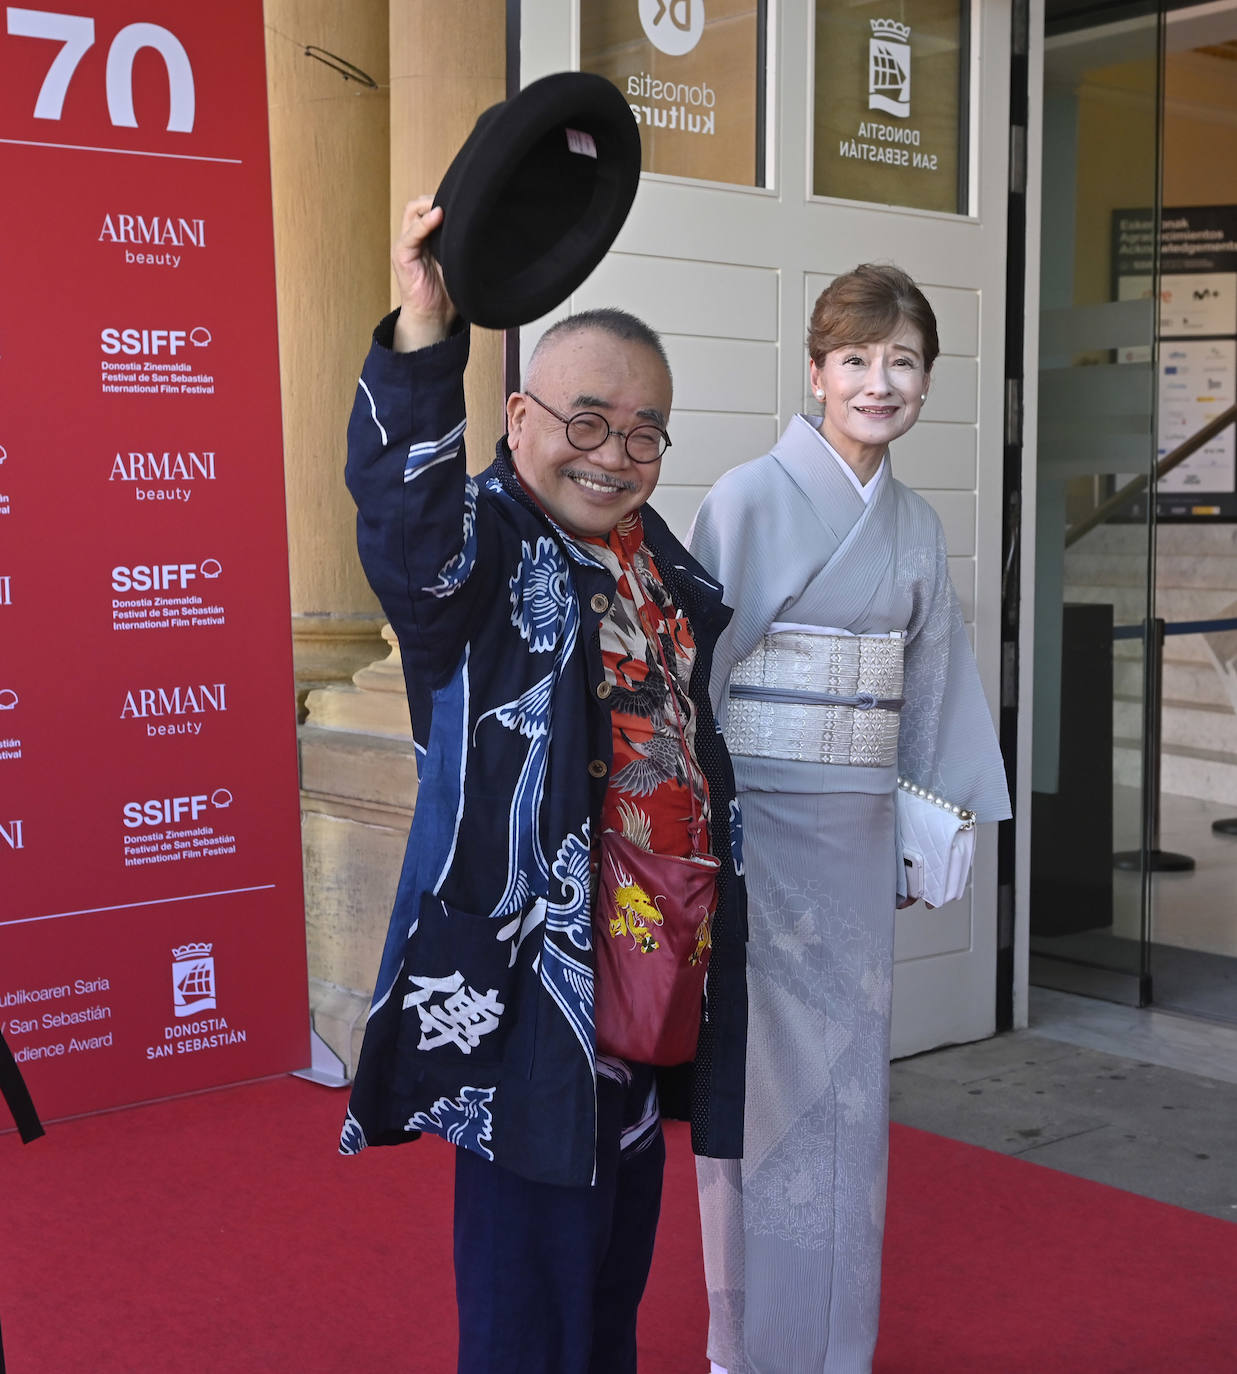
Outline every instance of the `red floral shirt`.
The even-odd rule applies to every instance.
[[[694,811],[702,823],[695,852],[708,853],[708,786],[694,755],[696,715],[687,690],[697,650],[688,619],[673,605],[644,542],[642,522],[637,512],[623,520],[606,538],[588,537],[579,541],[617,577],[613,606],[600,625],[601,646],[612,714],[613,765],[602,811],[602,830],[619,830],[629,841],[656,853],[685,857],[694,851],[689,827]]]

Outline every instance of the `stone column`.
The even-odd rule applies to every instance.
[[[450,7],[448,23],[441,0],[391,0],[390,9],[390,236],[397,232],[406,200],[422,193],[432,193],[481,112],[506,98],[506,0],[480,0]],[[502,334],[474,328],[465,390],[469,427],[470,467],[475,471],[487,466],[493,457],[492,443],[505,427],[502,381]]]
[[[391,652],[352,673],[350,685],[332,684],[308,693],[307,718],[300,732],[310,995],[316,1029],[352,1070],[385,934],[415,799],[416,775],[399,650],[389,626],[382,629]],[[505,0],[486,0],[447,9],[437,0],[390,0],[389,58],[390,110],[389,162],[384,169],[381,247],[365,247],[382,274],[383,296],[365,323],[366,332],[395,299],[388,252],[408,198],[433,191],[482,110],[505,97]],[[489,465],[493,441],[503,429],[502,335],[474,329],[466,390],[472,470]],[[350,339],[345,376],[350,399],[365,346]]]
[[[355,557],[355,513],[342,482],[347,418],[351,407],[357,368],[374,324],[388,308],[388,20],[386,0],[264,0],[294,652],[299,704],[312,687],[343,680],[382,647],[378,637],[383,618]],[[336,55],[373,77],[378,89],[347,79],[304,52],[310,45]]]

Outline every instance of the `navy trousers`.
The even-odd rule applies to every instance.
[[[526,1180],[462,1148],[456,1150],[454,1256],[460,1332],[458,1374],[636,1374],[636,1313],[648,1276],[660,1206],[665,1147],[659,1123],[630,1146],[652,1085],[652,1070],[636,1065],[630,1085],[598,1077],[597,1186],[572,1189]]]

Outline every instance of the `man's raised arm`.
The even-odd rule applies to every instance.
[[[348,431],[347,483],[358,508],[358,547],[366,574],[413,664],[438,675],[456,659],[462,645],[466,606],[476,595],[469,583],[476,556],[476,488],[465,472],[463,377],[470,337],[459,324],[436,261],[424,251],[424,241],[440,224],[443,212],[423,196],[409,203],[391,256],[400,292],[400,310],[380,323],[360,379]]]

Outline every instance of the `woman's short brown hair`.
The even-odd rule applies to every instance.
[[[907,273],[893,265],[863,264],[836,279],[819,295],[812,312],[807,340],[808,355],[820,366],[828,352],[843,346],[878,342],[893,333],[902,321],[915,326],[923,338],[925,372],[930,371],[939,352],[939,342],[935,315],[926,298]]]

